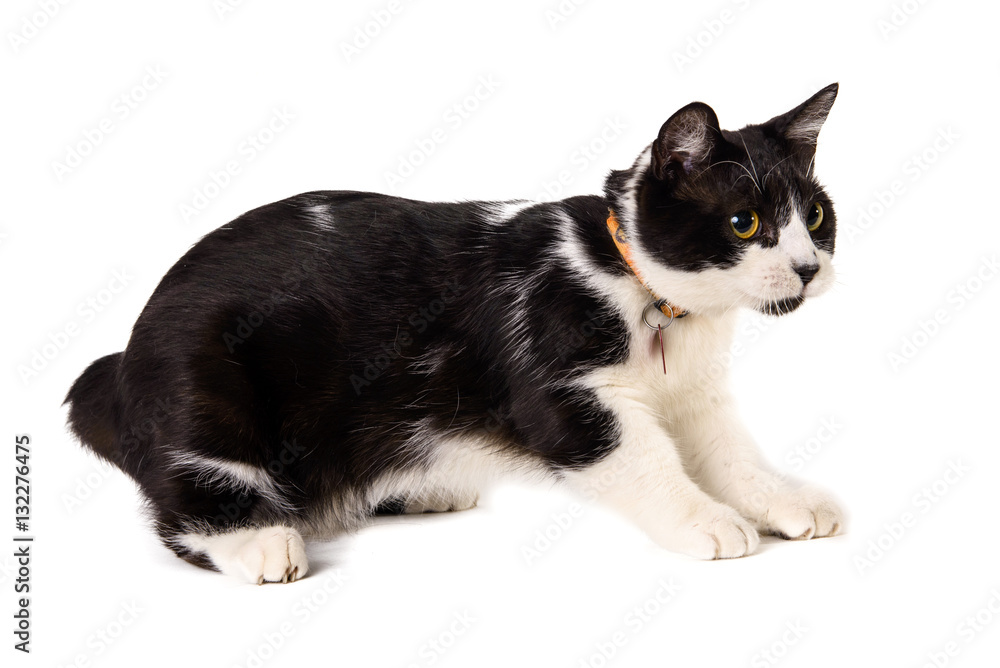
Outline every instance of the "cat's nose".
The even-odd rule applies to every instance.
[[[819,264],[810,264],[808,265],[797,265],[793,266],[793,269],[801,279],[804,289],[819,271]]]

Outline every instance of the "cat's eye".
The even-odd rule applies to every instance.
[[[806,221],[808,231],[814,231],[820,227],[823,221],[824,215],[824,211],[822,205],[818,202],[814,202]]]
[[[745,210],[732,215],[730,222],[733,230],[738,237],[742,239],[747,239],[753,236],[758,231],[760,222],[757,212],[753,210]]]

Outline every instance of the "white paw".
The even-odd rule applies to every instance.
[[[836,535],[844,529],[843,514],[836,503],[825,492],[808,487],[793,491],[784,491],[772,496],[764,513],[757,523],[760,531],[789,539],[809,539]]]
[[[759,546],[759,536],[757,530],[735,510],[722,504],[707,504],[663,535],[658,542],[668,549],[701,559],[719,559],[736,558],[752,554]]]
[[[308,564],[303,539],[296,529],[283,526],[266,527],[248,535],[247,540],[236,549],[235,564],[246,579],[253,583],[260,584],[267,582],[292,582],[305,576],[308,571]]]
[[[285,526],[272,526],[261,528],[244,528],[216,534],[190,533],[179,535],[173,540],[192,552],[206,555],[221,572],[259,584],[266,582],[290,582],[304,577],[308,571],[308,563],[302,537],[296,529]]]
[[[477,492],[456,492],[452,491],[431,492],[407,501],[403,513],[408,514],[418,514],[432,512],[440,512],[459,511],[471,509],[477,505],[479,496]]]

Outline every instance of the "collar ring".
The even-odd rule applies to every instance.
[[[652,330],[658,330],[660,326],[651,324],[647,316],[647,314],[651,308],[661,313],[669,318],[666,324],[661,326],[664,329],[668,328],[673,322],[676,317],[672,306],[665,300],[655,300],[648,303],[642,313],[642,319],[644,324]]]

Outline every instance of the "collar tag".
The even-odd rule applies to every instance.
[[[662,326],[658,325],[657,328],[657,333],[659,341],[663,366],[663,371],[666,376],[667,371],[666,366],[665,351],[665,347],[663,337],[663,330]]]

